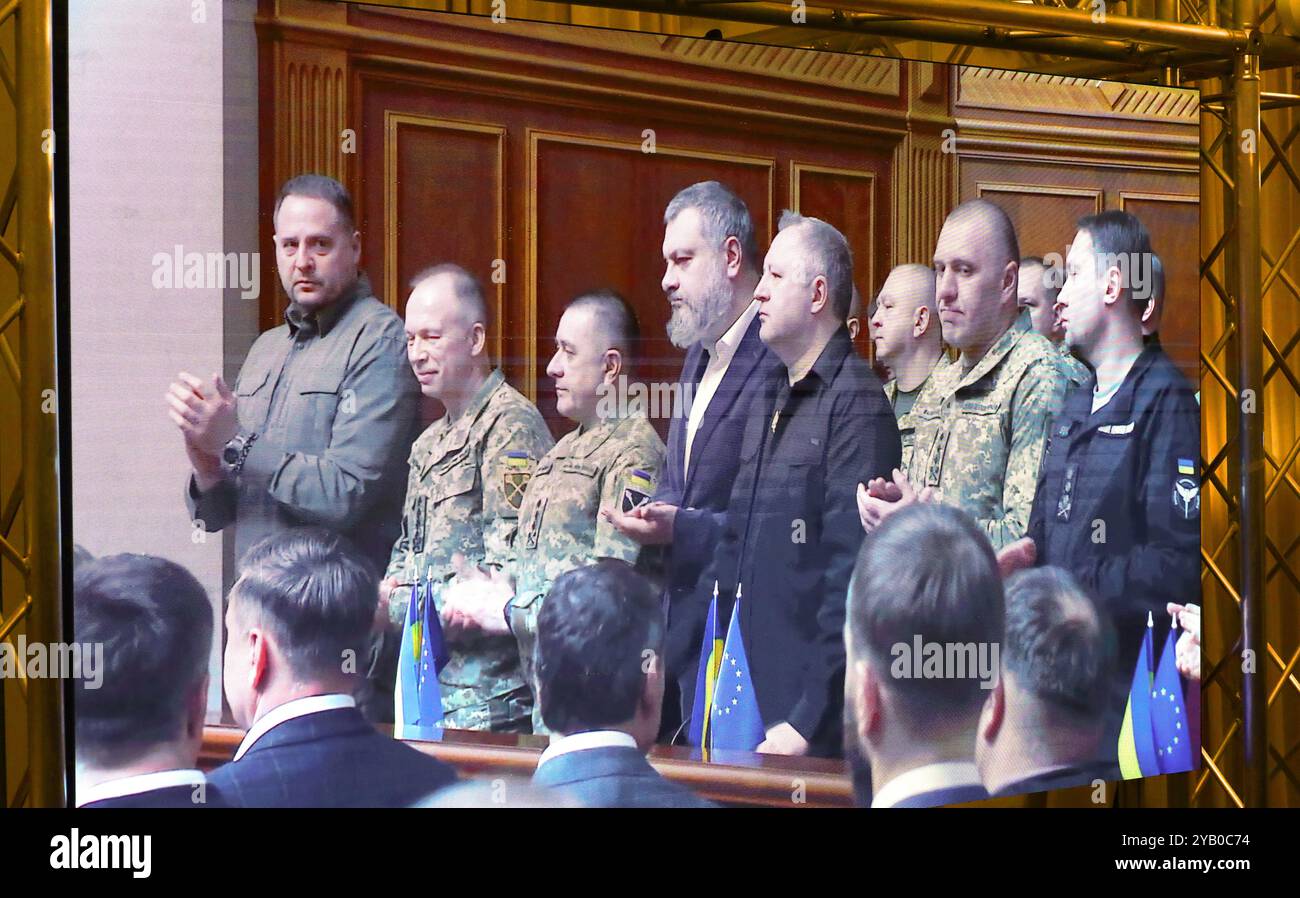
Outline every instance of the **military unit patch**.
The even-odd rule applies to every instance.
[[[505,467],[503,475],[503,488],[506,501],[517,511],[521,508],[524,495],[527,485],[532,475],[533,461],[528,452],[523,450],[512,450],[507,453],[505,459]]]
[[[1199,515],[1199,485],[1195,476],[1195,463],[1193,459],[1179,458],[1177,462],[1177,470],[1174,481],[1172,500],[1174,507],[1185,520],[1190,520],[1195,516]]]
[[[654,488],[652,474],[639,469],[633,469],[625,481],[621,504],[622,512],[627,513],[649,502],[653,493]]]

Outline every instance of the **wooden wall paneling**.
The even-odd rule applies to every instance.
[[[1162,346],[1192,384],[1199,384],[1200,317],[1199,313],[1200,287],[1199,257],[1193,250],[1199,246],[1199,195],[1126,191],[1118,191],[1118,208],[1131,212],[1144,222],[1151,235],[1153,249],[1160,257],[1165,268],[1166,284],[1165,305],[1161,321],[1160,336]]]
[[[819,166],[793,161],[790,165],[790,207],[802,214],[819,218],[832,224],[844,234],[853,253],[854,265],[854,281],[863,297],[863,317],[885,274],[877,273],[875,262],[877,251],[876,213],[877,201],[875,172]],[[869,357],[870,341],[866,327],[861,327],[856,344],[863,357]]]
[[[1075,188],[1062,186],[1026,183],[1005,183],[978,181],[976,185],[975,196],[990,200],[1007,212],[1016,229],[1022,257],[1032,255],[1045,256],[1050,253],[1057,253],[1064,259],[1075,232],[1074,223],[1082,216],[1101,212],[1104,206],[1104,196],[1101,188]]]
[[[611,286],[629,301],[637,311],[644,346],[635,379],[644,382],[675,382],[685,353],[670,344],[664,332],[670,311],[659,286],[662,279],[663,210],[677,190],[703,179],[723,179],[749,205],[761,247],[765,247],[773,226],[777,163],[775,157],[732,154],[658,143],[655,153],[643,152],[641,142],[613,140],[577,134],[528,129],[528,221],[526,227],[526,307],[534,312],[522,337],[535,355],[529,366],[534,373],[537,405],[557,432],[570,428],[555,412],[553,389],[544,371],[553,350],[553,333],[565,304],[581,291]],[[662,408],[653,421],[665,437],[669,420]]]
[[[495,360],[504,360],[501,322],[505,320],[505,283],[494,272],[508,276],[508,267],[502,268],[506,259],[506,128],[496,124],[445,119],[389,111],[385,115],[384,148],[384,224],[381,242],[377,237],[370,245],[383,247],[384,265],[375,288],[386,303],[403,315],[411,278],[432,264],[454,261],[478,277],[492,305],[494,324],[489,345]]]

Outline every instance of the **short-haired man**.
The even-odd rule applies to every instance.
[[[401,517],[405,460],[418,427],[419,387],[406,360],[402,320],[373,294],[367,277],[358,269],[361,243],[349,192],[333,178],[306,173],[288,180],[281,189],[274,208],[274,243],[281,284],[290,301],[283,324],[260,335],[248,353],[232,391],[219,374],[206,383],[183,371],[165,396],[170,416],[181,430],[192,469],[185,498],[195,525],[211,533],[235,524],[235,558],[265,536],[299,525],[325,526],[349,538],[379,571],[387,563]],[[375,656],[365,703],[368,714],[385,719],[390,709],[391,674]]]
[[[214,624],[212,606],[202,587],[189,572],[173,562],[152,556],[124,554],[82,561],[75,570],[74,603],[75,643],[83,648],[100,646],[102,662],[97,665],[83,656],[83,676],[76,680],[76,798],[79,807],[212,807],[225,805],[221,795],[195,766],[203,736],[209,679],[208,668]],[[98,667],[92,677],[85,676],[87,665]]]
[[[911,453],[915,434],[915,423],[911,416],[913,406],[943,355],[941,328],[935,303],[935,280],[933,270],[924,265],[906,264],[894,268],[887,277],[875,301],[869,327],[876,362],[888,370],[892,378],[884,384],[884,391],[898,421],[904,465]]]
[[[379,581],[366,559],[343,538],[323,528],[301,528],[274,534],[252,548],[242,561],[239,579],[229,593],[226,615],[227,641],[223,664],[224,692],[236,722],[248,730],[232,761],[213,772],[211,779],[235,805],[250,807],[405,807],[456,779],[450,767],[376,731],[356,708],[357,660],[365,650],[376,614]]]
[[[997,685],[985,700],[974,756],[985,786],[991,795],[1010,795],[1042,791],[1119,778],[1119,768],[1101,764],[1105,712],[1114,671],[1114,636],[1109,621],[1066,571],[1049,567],[1017,572],[1005,581],[1005,630],[1000,653],[1001,673]]]
[[[523,495],[511,564],[504,571],[472,572],[444,592],[443,613],[449,629],[468,628],[491,634],[514,634],[526,683],[533,683],[537,619],[553,581],[563,573],[605,556],[636,563],[643,553],[640,544],[619,532],[602,512],[617,506],[625,512],[650,499],[663,466],[664,444],[647,419],[609,400],[623,376],[630,376],[640,333],[634,312],[624,299],[611,289],[579,295],[565,309],[556,332],[556,351],[547,368],[556,385],[557,410],[579,426],[561,438],[537,465]],[[533,731],[546,732],[539,708],[533,705]]]
[[[946,505],[922,503],[902,509],[866,535],[854,569],[844,636],[848,658],[845,685],[845,730],[853,766],[868,764],[874,791],[871,807],[926,807],[967,802],[987,797],[974,762],[976,732],[983,704],[997,676],[995,649],[1002,638],[1004,607],[1003,587],[994,554],[984,532],[966,513]],[[943,661],[937,676],[932,668],[935,651]]]
[[[733,487],[723,539],[700,589],[709,591],[718,583],[718,633],[728,632],[733,603],[745,648],[763,732],[757,744],[725,747],[789,755],[836,754],[841,748],[840,727],[844,657],[841,638],[847,585],[861,536],[853,501],[853,484],[886,473],[900,462],[898,428],[876,375],[853,349],[845,323],[852,290],[852,256],[844,236],[827,222],[786,211],[766,257],[758,289],[760,337],[781,361],[762,386],[762,401],[751,414],[741,454],[742,467]]]
[[[984,199],[974,199],[957,206],[946,219],[935,249],[936,300],[945,341],[961,353],[956,360],[942,359],[910,412],[916,424],[912,453],[891,483],[881,478],[858,489],[858,505],[863,528],[873,529],[890,513],[915,501],[939,500],[962,509],[975,518],[997,549],[1018,540],[1026,531],[1051,417],[1060,409],[1066,383],[1050,343],[1031,329],[1029,315],[1019,309],[1017,286],[1019,250],[1014,227],[1003,209]]]
[[[862,329],[863,299],[860,291],[855,282],[852,289],[851,300],[845,321],[851,340],[856,341]]]
[[[414,280],[406,308],[407,356],[424,395],[440,401],[447,411],[413,443],[402,534],[394,545],[381,591],[381,623],[409,638],[408,609],[413,589],[420,600],[442,604],[442,589],[457,572],[456,564],[500,568],[508,562],[524,490],[538,462],[554,444],[547,426],[535,406],[507,383],[501,370],[492,367],[487,348],[490,319],[480,284],[464,268],[445,263],[422,272]],[[533,697],[522,677],[516,644],[508,635],[462,631],[448,636],[448,661],[439,674],[443,728],[506,731],[529,730]],[[406,719],[402,691],[403,671],[398,670],[394,713],[399,729],[418,722]]]
[[[666,625],[660,597],[652,583],[623,561],[607,559],[565,573],[553,583],[537,619],[536,682],[541,715],[550,732],[557,734],[541,757],[533,783],[562,790],[590,807],[699,807],[708,805],[689,790],[663,778],[645,759],[658,734],[665,682],[662,654]]]
[[[1021,307],[1028,310],[1033,329],[1052,343],[1056,351],[1063,372],[1071,384],[1080,385],[1087,383],[1091,378],[1091,371],[1073,355],[1064,340],[1064,330],[1059,323],[1059,308],[1057,302],[1060,291],[1060,272],[1049,269],[1044,259],[1036,256],[1021,258],[1018,276],[1018,293]]]
[[[670,424],[663,473],[652,502],[624,514],[616,507],[610,510],[610,522],[625,535],[644,545],[669,545],[666,569],[669,627],[666,657],[669,679],[665,723],[674,730],[688,711],[677,704],[693,683],[707,607],[701,607],[699,583],[720,537],[730,492],[739,468],[739,448],[762,379],[778,362],[759,339],[758,305],[753,296],[760,277],[761,262],[749,210],[742,199],[718,181],[705,181],[688,186],[675,195],[665,210],[663,252],[665,271],[661,286],[672,310],[667,332],[672,343],[687,350],[679,382],[682,394],[692,396],[687,415],[674,415]]]
[[[1007,548],[1005,555],[1032,559],[1067,569],[1111,617],[1119,645],[1115,700],[1110,709],[1112,727],[1117,727],[1150,612],[1162,617],[1167,604],[1197,602],[1200,590],[1199,408],[1187,381],[1157,343],[1143,344],[1141,316],[1148,303],[1150,240],[1145,226],[1129,213],[1113,210],[1081,219],[1067,258],[1067,278],[1059,298],[1067,342],[1095,371],[1095,386],[1074,387],[1052,426],[1051,440],[1038,482],[1027,539]]]

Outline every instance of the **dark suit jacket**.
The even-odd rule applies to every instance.
[[[677,680],[685,695],[694,688],[709,589],[700,589],[700,579],[712,560],[721,535],[732,487],[740,464],[740,452],[748,419],[763,412],[752,407],[770,373],[781,363],[759,339],[759,319],[755,316],[739,345],[701,421],[692,445],[690,465],[684,475],[687,420],[685,414],[672,418],[669,431],[664,472],[654,499],[678,506],[667,578],[669,624],[666,657],[669,675]],[[707,363],[707,352],[697,343],[688,350],[679,382],[683,390],[696,391]]]
[[[945,805],[958,804],[986,799],[990,797],[986,790],[977,784],[935,790],[910,796],[891,806],[897,808],[911,808],[934,807]]]
[[[375,730],[354,707],[310,713],[284,722],[267,731],[238,761],[232,761],[213,772],[208,778],[233,804],[244,807],[405,807],[456,780],[452,768]]]
[[[629,747],[603,747],[570,752],[552,758],[538,768],[533,778],[533,784],[563,791],[589,807],[682,808],[714,807],[684,787],[663,778],[648,762],[639,750]]]
[[[848,582],[864,535],[855,503],[857,483],[888,476],[900,464],[901,446],[897,423],[879,380],[856,352],[843,326],[832,337],[808,374],[791,389],[784,364],[773,369],[748,419],[739,472],[733,486],[722,541],[699,586],[701,602],[717,579],[723,596],[732,596],[741,584],[740,628],[764,729],[788,721],[810,744],[814,754],[837,755],[842,752],[840,730],[845,662],[843,636]],[[685,690],[685,708],[692,708],[694,679]],[[725,632],[726,623],[720,601],[719,630]]]
[[[88,803],[81,806],[83,808],[138,808],[143,809],[166,808],[190,808],[194,807],[223,808],[231,806],[219,790],[209,782],[204,790],[204,802],[194,802],[194,786],[184,785],[152,790]]]

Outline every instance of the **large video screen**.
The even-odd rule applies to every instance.
[[[78,553],[74,625],[109,647],[102,683],[76,691],[78,790],[89,794],[173,715],[205,758],[237,769],[297,716],[348,712],[437,758],[441,745],[526,748],[533,788],[581,804],[613,799],[558,778],[588,753],[620,747],[697,772],[672,784],[681,803],[722,768],[823,773],[834,804],[937,806],[1190,770],[1199,763],[1200,504],[1198,124],[1195,94],[1178,89],[771,45],[760,26],[692,36],[533,22],[504,9],[480,16],[325,1],[96,2],[69,4],[69,58],[73,531]],[[211,614],[181,616],[168,596],[195,585]],[[258,793],[221,788],[230,803],[259,804]]]

